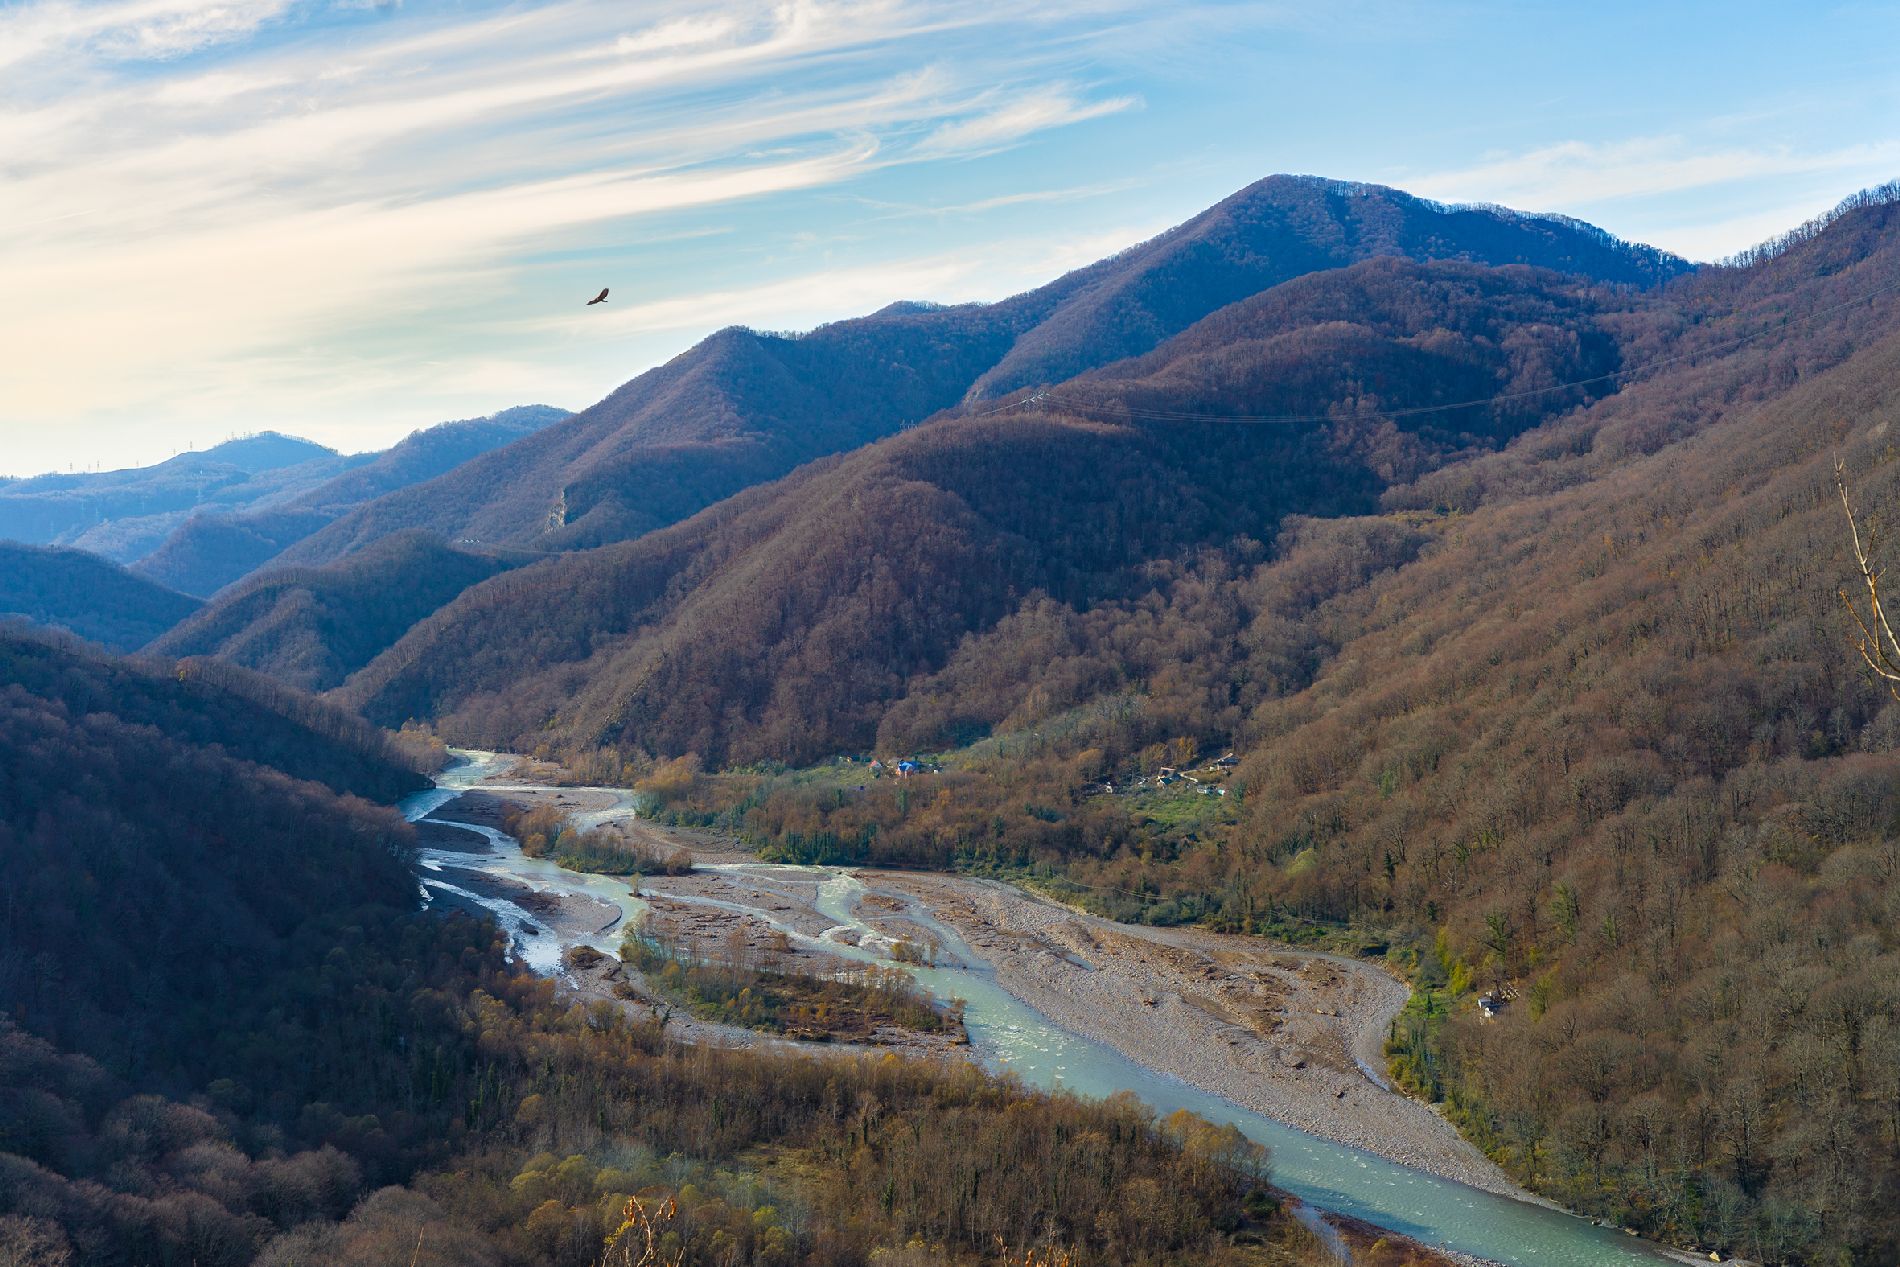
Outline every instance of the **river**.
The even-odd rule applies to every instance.
[[[979,956],[942,922],[931,925],[946,951],[936,966],[907,968],[923,987],[942,1000],[961,999],[974,1054],[985,1067],[1014,1074],[1028,1084],[1100,1097],[1128,1090],[1163,1115],[1184,1108],[1216,1122],[1229,1122],[1271,1150],[1274,1183],[1319,1208],[1354,1216],[1428,1244],[1515,1267],[1615,1267],[1671,1261],[1652,1245],[1558,1210],[1478,1190],[1299,1130],[1136,1063],[1112,1048],[1056,1026],[1000,986]],[[622,913],[616,923],[578,941],[615,953],[625,925],[639,920],[644,904],[622,879],[571,872],[553,863],[525,857],[514,840],[493,828],[475,828],[493,844],[493,853],[475,856],[424,849],[420,857],[424,890],[449,891],[490,911],[512,936],[521,961],[544,975],[558,971],[563,946],[543,923],[506,898],[458,887],[444,877],[444,868],[464,868],[508,878],[538,890],[575,894],[605,903]],[[892,963],[879,952],[889,941],[865,924],[857,909],[864,886],[843,868],[795,868],[821,878],[818,907],[835,925],[818,938],[784,927],[789,937],[848,957]],[[505,766],[509,758],[482,753],[458,753],[459,763],[438,776],[436,789],[409,798],[401,808],[411,821],[419,821]],[[626,793],[603,788],[617,797],[615,808],[584,816],[594,824],[632,808]],[[745,907],[754,917],[781,924],[770,911]],[[483,784],[485,790],[506,791],[505,784]]]

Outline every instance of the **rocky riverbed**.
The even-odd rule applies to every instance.
[[[991,964],[1003,986],[1057,1024],[1115,1048],[1131,1060],[1307,1131],[1479,1188],[1523,1199],[1531,1199],[1434,1110],[1383,1086],[1381,1045],[1391,1018],[1408,997],[1407,987],[1371,964],[1197,930],[1148,928],[1111,923],[995,882],[913,873],[868,873],[866,881],[914,894]]]

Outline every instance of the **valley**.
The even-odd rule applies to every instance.
[[[995,304],[898,304],[796,335],[725,329],[575,415],[531,407],[433,429],[356,459],[269,435],[134,472],[11,481],[1,492],[51,540],[119,541],[133,567],[62,545],[0,545],[1,840],[31,861],[6,877],[0,993],[48,1099],[0,1100],[0,1164],[24,1168],[36,1234],[172,1261],[292,1267],[308,1239],[449,1234],[508,1265],[594,1267],[630,1200],[717,1192],[679,1233],[698,1263],[1014,1262],[1012,1246],[1107,1263],[1306,1264],[1341,1236],[1368,1267],[1453,1256],[1507,1264],[1643,1262],[1664,1250],[1805,1267],[1888,1262],[1900,1240],[1900,716],[1846,641],[1840,470],[1871,525],[1900,498],[1900,185],[1875,188],[1735,260],[1700,267],[1564,218],[1434,203],[1375,185],[1274,176],[1136,247]],[[151,1142],[122,1124],[145,1096],[211,1119]],[[283,1159],[338,1175],[319,1202],[280,1192]],[[204,1202],[216,1249],[178,1211]],[[252,1178],[224,1184],[200,1144]]]
[[[1175,3],[959,4],[943,0],[0,0],[0,276],[0,1267],[1897,1267],[1900,1242],[1900,513],[1900,6]]]
[[[1660,1263],[1662,1252],[1535,1202],[1426,1107],[1392,1091],[1378,1071],[1383,1033],[1407,996],[1405,987],[1365,961],[1267,946],[1251,938],[1113,924],[991,882],[948,875],[765,863],[703,834],[680,833],[697,866],[688,875],[625,880],[573,872],[522,855],[518,845],[489,826],[490,851],[426,850],[422,865],[433,875],[485,877],[458,894],[495,914],[525,962],[583,998],[615,1002],[641,1016],[669,1011],[668,1026],[689,1042],[795,1051],[821,1059],[857,1048],[789,1042],[703,1022],[664,1008],[637,974],[563,956],[575,945],[611,954],[628,933],[659,924],[714,960],[774,942],[806,972],[836,971],[864,962],[902,967],[939,999],[964,1002],[970,1058],[1036,1086],[1094,1095],[1133,1094],[1163,1113],[1186,1108],[1218,1123],[1230,1120],[1273,1151],[1275,1183],[1313,1204],[1470,1259],[1511,1265]],[[457,823],[459,802],[474,792],[482,819],[494,816],[490,799],[554,805],[598,828],[633,815],[627,797],[614,789],[522,781],[518,771],[531,763],[495,754],[463,752],[429,792],[410,798],[404,812],[420,822]],[[958,1047],[893,1037],[881,1047],[931,1059],[963,1059]]]

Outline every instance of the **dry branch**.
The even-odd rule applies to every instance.
[[[1838,459],[1835,468],[1836,484],[1848,522],[1856,564],[1867,591],[1868,613],[1865,618],[1844,589],[1837,591],[1857,627],[1856,648],[1870,670],[1887,683],[1890,693],[1900,700],[1900,642],[1886,614],[1879,589],[1881,573],[1873,562],[1878,550],[1878,528],[1870,523],[1864,540],[1847,488],[1844,462]]]

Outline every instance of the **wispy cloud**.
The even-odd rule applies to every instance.
[[[1131,180],[1119,180],[1094,184],[1042,189],[1025,189],[964,202],[933,204],[902,203],[866,198],[857,199],[864,205],[884,213],[889,217],[954,217],[979,216],[992,211],[1031,205],[1071,203],[1099,198],[1134,188],[1137,183]]]
[[[1539,211],[1559,210],[1597,222],[1629,238],[1660,246],[1696,260],[1722,258],[1787,229],[1824,210],[1856,188],[1890,179],[1900,168],[1900,139],[1824,147],[1732,142],[1713,138],[1733,133],[1736,119],[1705,122],[1699,135],[1650,136],[1591,142],[1574,140],[1486,158],[1463,168],[1423,174],[1396,172],[1390,179],[1414,192],[1446,201],[1486,201]]]
[[[113,60],[165,59],[246,36],[288,12],[291,0],[127,0],[89,4],[63,0],[41,0],[0,11],[0,67],[69,51],[88,51]]]
[[[663,23],[640,32],[623,34],[615,42],[614,48],[617,53],[625,55],[672,49],[713,42],[734,34],[738,24],[729,17],[712,16],[683,18]]]
[[[1025,94],[1011,95],[999,94],[997,99],[971,115],[940,125],[915,148],[918,157],[936,157],[948,154],[973,155],[990,152],[1036,133],[1131,109],[1139,103],[1134,97],[1126,96],[1088,101],[1065,89],[1039,89]]]
[[[1657,136],[1609,142],[1568,141],[1515,154],[1500,155],[1468,167],[1411,178],[1407,187],[1421,195],[1448,200],[1483,199],[1531,209],[1572,208],[1761,179],[1854,171],[1874,167],[1900,167],[1900,140],[1807,152],[1784,146],[1768,148],[1698,145],[1682,136]]]
[[[929,0],[730,0],[631,7],[594,0],[564,0],[536,8],[396,9],[304,0],[118,0],[104,4],[25,0],[0,15],[0,246],[9,302],[0,311],[0,426],[171,414],[251,389],[267,416],[284,384],[313,363],[355,364],[356,348],[392,339],[418,357],[418,377],[454,364],[472,382],[486,359],[523,357],[492,342],[496,307],[517,304],[523,277],[562,258],[611,253],[641,242],[640,222],[671,216],[654,234],[682,241],[703,230],[676,218],[814,189],[845,187],[886,170],[986,153],[1130,108],[1132,98],[1045,76],[1049,50],[1003,34],[1043,29],[1062,3],[1025,21],[1014,7]],[[748,318],[738,306],[775,291],[657,276],[669,293],[618,321],[683,331]],[[869,295],[869,274],[845,274],[845,293]],[[942,273],[912,272],[920,294]]]
[[[508,324],[507,328],[518,333],[555,332],[597,340],[635,333],[686,330],[737,324],[769,329],[797,329],[871,311],[902,299],[952,303],[991,299],[1029,287],[1150,238],[1167,226],[1159,223],[1143,223],[1053,243],[1038,239],[994,241],[983,259],[963,253],[939,252],[867,266],[822,269],[752,286],[621,304],[604,313],[567,312]]]

